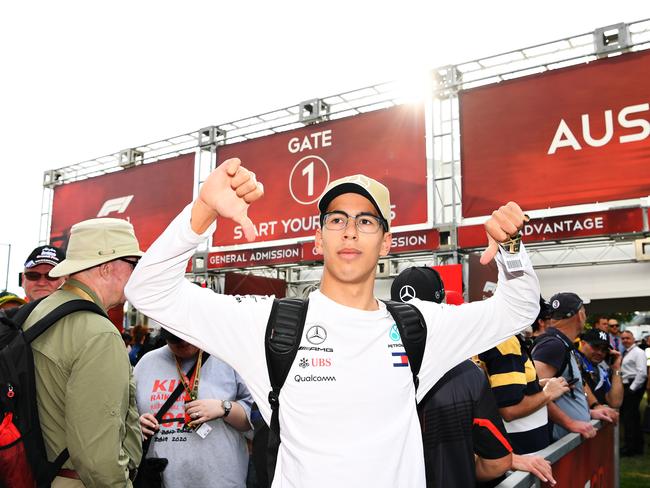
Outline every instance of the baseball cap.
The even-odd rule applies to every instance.
[[[72,226],[68,245],[66,258],[49,272],[50,277],[60,277],[82,271],[119,258],[133,256],[139,257],[143,255],[134,232],[133,226],[127,220],[111,218],[98,218],[80,222]]]
[[[26,303],[25,300],[10,292],[4,291],[0,293],[0,308],[6,305],[11,304],[15,304],[15,306],[20,306]]]
[[[569,292],[561,292],[552,296],[549,301],[551,309],[551,318],[555,320],[560,320],[572,317],[578,312],[583,305],[583,301],[577,294]]]
[[[409,267],[401,272],[394,280],[391,287],[391,299],[395,301],[407,302],[414,298],[426,301],[441,303],[445,297],[445,293],[444,284],[438,272],[432,268],[428,267]]]
[[[597,347],[602,347],[606,346],[607,348],[612,349],[609,340],[608,334],[602,331],[593,328],[588,330],[581,334],[580,338],[591,345]]]
[[[386,221],[387,227],[386,231],[390,229],[390,196],[387,187],[375,180],[364,175],[359,174],[338,179],[330,183],[321,197],[318,203],[319,210],[322,216],[326,212],[329,204],[338,196],[347,193],[355,193],[363,196],[371,202],[379,214]]]
[[[175,344],[182,342],[184,340],[180,338],[168,330],[164,328],[160,328],[160,337],[165,340]]]
[[[24,264],[24,269],[30,269],[41,264],[49,264],[53,266],[56,266],[65,259],[66,256],[64,250],[48,245],[43,245],[35,248],[30,254]]]

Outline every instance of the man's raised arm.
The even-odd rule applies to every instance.
[[[237,307],[237,311],[225,305],[237,303],[233,297],[219,296],[208,290],[195,286],[185,279],[185,269],[198,244],[204,242],[214,230],[214,223],[217,217],[233,219],[241,225],[248,240],[255,240],[254,226],[247,214],[249,205],[263,196],[263,186],[256,181],[254,174],[243,167],[239,159],[229,159],[217,167],[204,183],[196,200],[182,211],[147,251],[138,264],[125,288],[126,297],[138,310],[172,330],[180,337],[197,346],[213,352],[215,343],[207,329],[213,324],[231,321],[241,324],[247,321],[247,316],[256,313],[255,307]],[[228,342],[227,332],[222,332],[222,344],[224,348]]]

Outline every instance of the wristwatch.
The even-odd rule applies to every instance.
[[[613,374],[617,376],[621,376],[622,378],[622,372],[619,370],[614,370]]]
[[[223,400],[222,402],[222,406],[224,410],[223,418],[227,417],[230,413],[232,408],[232,404],[231,401],[227,400]]]

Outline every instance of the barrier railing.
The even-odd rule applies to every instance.
[[[571,433],[537,453],[552,463],[553,475],[559,488],[566,487],[619,488],[620,479],[619,464],[619,438],[618,427],[599,421],[592,421],[592,425],[599,431],[593,439],[583,440],[579,434]],[[551,487],[550,483],[541,482],[538,478],[529,473],[517,471],[510,474],[497,488],[530,488]]]

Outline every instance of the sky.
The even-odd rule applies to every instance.
[[[321,2],[297,1],[122,1],[105,2],[36,0],[29,2],[4,2],[0,10],[0,202],[5,222],[0,227],[0,290],[4,289],[7,272],[7,252],[11,244],[8,290],[18,292],[17,277],[29,252],[38,244],[43,174],[45,170],[58,168],[147,143],[326,96],[404,77],[410,74],[589,32],[598,27],[650,18],[650,8],[645,1],[560,1],[526,2],[506,0],[498,2],[470,1],[441,2],[340,0]]]

